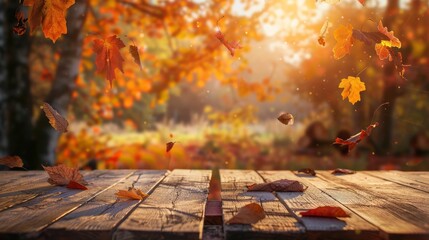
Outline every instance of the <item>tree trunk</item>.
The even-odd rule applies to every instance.
[[[7,154],[7,150],[8,146],[6,117],[7,101],[6,103],[7,95],[7,76],[6,61],[2,60],[0,63],[0,156],[3,156]],[[5,21],[6,15],[6,1],[0,0],[0,59],[5,59],[6,52],[6,19]]]
[[[52,88],[46,100],[50,104],[63,116],[66,117],[72,91],[76,88],[75,81],[78,76],[82,50],[83,38],[84,38],[82,30],[88,8],[88,0],[77,0],[75,4],[69,9],[67,16],[67,24],[68,32],[59,43],[60,59],[57,68]],[[35,140],[36,152],[35,156],[38,161],[38,165],[41,163],[45,165],[51,165],[55,164],[55,151],[59,137],[59,133],[54,130],[50,125],[46,117],[42,116],[37,120],[35,131]]]

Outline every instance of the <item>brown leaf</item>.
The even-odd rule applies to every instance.
[[[310,217],[327,217],[331,218],[340,217],[349,217],[351,216],[342,209],[343,208],[332,206],[321,206],[304,212],[300,212],[301,216]]]
[[[302,184],[302,183],[298,181],[285,179],[281,179],[273,182],[268,183],[254,184],[247,186],[248,190],[246,191],[254,191],[273,192],[273,191],[280,192],[303,192],[307,187]]]
[[[63,117],[47,103],[45,102],[44,101],[42,108],[46,116],[49,120],[49,122],[54,129],[62,133],[67,132],[67,128],[69,124],[67,120]]]
[[[338,144],[344,146],[348,146],[348,150],[350,151],[361,141],[371,134],[373,128],[377,127],[378,125],[377,121],[376,123],[369,125],[366,130],[360,130],[362,131],[358,133],[345,140],[337,137],[335,140],[336,141],[332,144]]]
[[[286,125],[293,125],[294,121],[294,118],[292,114],[288,113],[281,113],[277,119],[282,123]]]
[[[118,192],[114,194],[119,198],[129,199],[136,200],[141,200],[145,199],[148,195],[140,190],[141,189],[131,188],[131,187],[127,190],[118,190]]]
[[[352,174],[356,173],[355,171],[348,169],[337,168],[330,173],[332,174]]]
[[[173,147],[175,143],[176,142],[170,142],[166,143],[166,153],[170,152],[170,151]]]
[[[24,15],[22,11],[17,11],[15,15],[15,17],[17,21],[16,25],[13,28],[13,32],[18,35],[23,35],[26,31],[27,27],[26,24],[28,20],[27,18],[24,18]]]
[[[142,67],[140,57],[138,50],[138,47],[134,45],[130,45],[129,50],[129,51],[133,58],[135,63],[138,65],[141,71],[143,70]]]
[[[0,159],[0,165],[4,165],[10,168],[18,167],[21,168],[23,167],[23,163],[22,159],[18,156],[6,156],[1,158]]]
[[[42,166],[49,176],[48,182],[53,185],[57,185],[62,186],[68,185],[71,181],[84,185],[87,184],[84,180],[82,175],[77,168],[72,168],[68,167],[65,165],[57,165],[59,166],[48,167]]]
[[[68,183],[67,188],[74,189],[87,190],[89,189],[85,186],[79,183],[72,180]]]
[[[314,176],[316,176],[316,173],[313,169],[309,168],[305,168],[298,170],[298,173],[303,173],[308,174]]]
[[[254,224],[263,219],[266,217],[264,209],[258,204],[256,203],[251,203],[244,206],[238,210],[237,214],[230,219],[225,223],[229,224]]]

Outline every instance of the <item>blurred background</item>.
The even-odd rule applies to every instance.
[[[77,0],[67,13],[67,33],[54,43],[45,37],[40,29],[33,34],[15,35],[11,29],[16,24],[15,13],[19,7],[27,16],[29,8],[20,6],[18,0],[0,0],[0,156],[19,155],[30,170],[60,163],[87,169],[143,168],[148,169],[201,168],[297,169],[307,167],[318,169],[346,168],[365,169],[429,170],[429,0],[367,0],[364,7],[356,0],[329,1],[301,0],[206,0]],[[337,61],[333,57],[332,49],[336,42],[332,32],[340,25],[352,24],[354,28],[366,31],[376,31],[379,19],[402,41],[403,64],[408,64],[404,79],[399,76],[391,62],[379,60],[373,48],[355,41],[351,54]],[[116,35],[127,45],[120,51],[125,60],[123,73],[117,70],[112,89],[104,76],[96,72],[93,40]],[[362,100],[353,105],[341,97],[340,80],[359,74],[367,89],[361,95]],[[348,138],[376,121],[381,124],[351,152],[332,144],[336,137]],[[40,107],[43,102],[48,102],[70,122],[69,132],[60,134],[52,128]],[[233,58],[215,36],[217,20],[223,17],[219,25],[227,40],[239,40],[243,48],[236,51]],[[327,20],[333,24],[326,35],[326,46],[321,46],[318,42],[321,27]],[[128,44],[139,47],[142,69],[136,65],[128,51]],[[294,125],[284,125],[276,119],[283,112],[292,113],[296,119]],[[176,142],[171,151],[166,153],[166,142]],[[375,109],[384,102],[390,103],[374,114]]]

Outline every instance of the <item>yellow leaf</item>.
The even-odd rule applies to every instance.
[[[366,90],[365,83],[361,81],[359,77],[354,77],[350,76],[346,79],[342,79],[339,85],[339,88],[343,88],[343,90],[341,94],[343,98],[343,100],[347,98],[348,97],[349,102],[353,104],[357,103],[356,102],[361,100],[360,96],[360,92],[364,91]]]
[[[126,191],[127,190],[118,190],[118,192],[114,194],[119,198],[131,199],[136,200],[141,200],[147,197],[149,195],[143,192],[139,189],[134,188],[130,188]]]
[[[352,35],[353,33],[353,28],[351,24],[349,24],[346,26],[342,25],[335,30],[334,33],[334,37],[337,42],[333,49],[334,57],[334,58],[338,60],[345,56],[345,55],[350,53],[350,51],[353,41]]]

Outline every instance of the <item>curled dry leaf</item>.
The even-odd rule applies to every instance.
[[[218,29],[215,34],[216,38],[229,50],[231,56],[234,56],[236,48],[237,49],[238,49],[242,48],[238,41],[228,41],[225,39],[225,35],[222,33],[218,24],[219,22],[223,17],[223,15],[219,20],[218,18],[217,25]]]
[[[48,167],[42,166],[49,176],[48,182],[53,185],[65,186],[70,184],[71,181],[73,181],[82,185],[83,185],[87,184],[83,178],[83,176],[79,171],[77,168],[72,168],[65,165],[57,165],[59,166]]]
[[[292,114],[288,113],[281,113],[277,119],[282,123],[286,125],[293,125],[294,121],[294,118]]]
[[[274,192],[272,191],[281,192],[304,192],[307,187],[300,182],[295,180],[282,179],[280,180],[275,181],[268,183],[253,184],[246,187],[249,189],[246,191],[253,191]]]
[[[4,165],[10,168],[13,168],[17,167],[21,168],[23,167],[23,163],[22,159],[18,156],[7,156],[0,158],[0,165]]]
[[[22,11],[17,11],[15,15],[15,17],[17,21],[16,25],[13,28],[13,32],[18,35],[23,35],[26,31],[27,27],[26,24],[28,20],[28,19],[24,17],[24,15]]]
[[[133,188],[131,187],[127,190],[118,190],[118,192],[114,194],[119,198],[136,200],[142,200],[144,199],[149,195],[143,192],[139,189]]]
[[[49,122],[54,129],[62,133],[67,132],[67,129],[69,124],[67,120],[59,114],[56,110],[52,108],[52,106],[45,102],[44,102],[42,106],[42,108],[46,116],[49,120]]]
[[[176,142],[169,142],[167,143],[166,144],[166,153],[170,152],[173,147],[175,143]]]
[[[346,78],[342,79],[339,85],[339,88],[343,88],[343,90],[341,94],[343,99],[343,100],[347,98],[348,98],[349,102],[353,104],[353,105],[357,102],[361,100],[360,96],[360,92],[364,91],[366,90],[365,83],[361,81],[359,77],[355,77],[349,76],[346,80]]]
[[[67,188],[74,189],[86,190],[89,189],[85,186],[79,183],[72,180],[68,183]]]
[[[303,173],[308,174],[314,176],[316,176],[316,171],[315,173],[314,169],[308,168],[304,168],[299,170],[298,169],[298,173]]]
[[[351,216],[342,209],[342,208],[334,206],[321,206],[304,212],[300,212],[301,216],[306,217],[327,217],[331,218],[340,217],[349,217]]]
[[[355,171],[348,169],[337,168],[335,169],[330,173],[333,174],[352,174],[356,173]]]
[[[358,133],[345,140],[340,138],[336,138],[335,142],[332,144],[338,144],[344,146],[348,146],[349,151],[351,151],[358,143],[371,134],[373,128],[377,127],[378,125],[377,121],[376,123],[369,125],[366,130],[360,130],[362,131]]]
[[[256,203],[251,203],[244,206],[238,210],[237,214],[230,219],[225,223],[229,224],[254,224],[263,219],[266,217],[264,209],[258,204]]]

